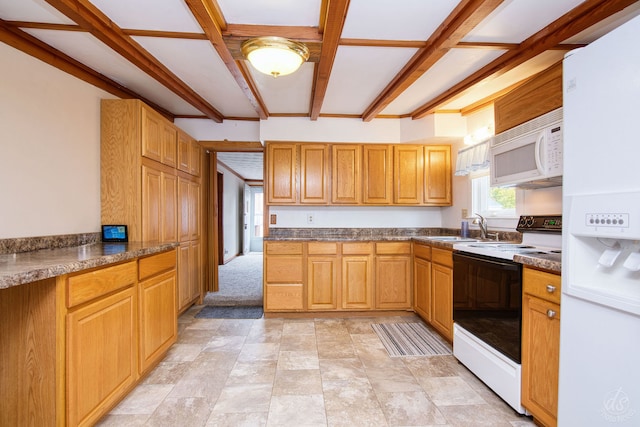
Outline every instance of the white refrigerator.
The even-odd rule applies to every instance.
[[[640,17],[636,17],[586,47],[567,54],[563,63],[564,119],[563,241],[558,426],[640,426]]]

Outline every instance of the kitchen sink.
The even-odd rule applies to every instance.
[[[480,241],[478,239],[468,238],[457,236],[430,236],[426,237],[428,240],[432,240],[446,242],[476,242]]]

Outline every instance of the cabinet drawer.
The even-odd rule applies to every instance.
[[[89,272],[71,276],[67,280],[67,307],[72,307],[110,293],[119,289],[135,284],[137,275],[137,268],[135,260],[127,263],[99,269]]]
[[[429,246],[418,244],[414,244],[414,256],[417,258],[421,258],[426,260],[430,260],[431,258],[431,247]]]
[[[139,280],[143,280],[146,278],[175,268],[176,264],[176,249],[170,251],[140,259],[139,262]]]
[[[453,267],[452,251],[436,248],[432,248],[432,262],[437,263],[441,265],[449,267]]]
[[[377,242],[376,245],[376,254],[402,255],[411,255],[411,242]]]
[[[303,252],[303,242],[266,242],[266,254],[271,255],[271,254],[284,255],[301,255]]]
[[[523,292],[560,305],[561,285],[561,276],[554,274],[528,268],[523,268]]]
[[[357,254],[368,255],[372,253],[372,242],[350,242],[348,243],[342,243],[342,254],[347,255],[355,255]]]
[[[309,242],[307,247],[308,255],[336,255],[338,251],[337,248],[338,244],[335,242]]]
[[[278,310],[303,310],[303,284],[267,284],[265,291],[265,310],[269,311]]]
[[[303,283],[303,261],[301,256],[267,256],[265,260],[264,272],[264,276],[267,283]]]

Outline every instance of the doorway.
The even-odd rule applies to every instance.
[[[216,152],[215,173],[211,171],[211,179],[217,184],[210,195],[218,203],[210,219],[216,226],[216,231],[213,236],[216,240],[217,291],[205,294],[204,303],[208,305],[244,305],[261,306],[263,301],[262,286],[263,279],[262,252],[264,230],[263,164],[262,152],[237,153],[229,152]],[[260,171],[258,176],[250,175],[247,168],[250,163],[255,171]]]

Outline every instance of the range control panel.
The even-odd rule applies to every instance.
[[[520,232],[535,231],[553,232],[560,233],[562,230],[562,216],[558,215],[524,215],[520,217],[516,230]]]

